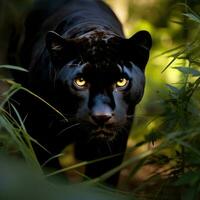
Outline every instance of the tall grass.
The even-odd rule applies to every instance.
[[[2,100],[0,106],[0,127],[4,134],[3,136],[2,131],[1,132],[0,136],[8,139],[6,140],[12,141],[12,148],[14,148],[19,151],[24,158],[28,165],[29,165],[40,173],[42,173],[41,167],[40,166],[38,162],[34,151],[31,143],[36,141],[28,135],[26,128],[24,125],[23,121],[20,116],[20,115],[13,104],[8,102],[10,101],[9,100],[15,93],[23,88],[21,85],[14,82],[13,81],[6,78],[3,78],[1,83],[3,84],[7,84],[8,89],[2,94]],[[18,70],[26,72],[26,70],[22,68],[14,66],[10,66],[4,65],[5,66],[0,66],[0,70],[5,69]],[[9,112],[8,110],[4,109],[6,103],[14,112],[17,118],[17,119],[12,116]],[[8,137],[5,137],[5,131],[6,132],[6,136]]]

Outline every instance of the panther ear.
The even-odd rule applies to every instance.
[[[144,71],[144,70],[149,58],[149,54],[152,44],[152,39],[150,33],[146,31],[139,31],[130,38],[126,40],[126,46],[125,44],[126,51],[128,55],[128,59],[132,60],[134,64],[135,64],[139,67]],[[128,49],[128,53],[127,51]]]
[[[61,36],[55,32],[53,31],[49,31],[46,36],[46,47],[48,50],[50,54],[53,63],[54,62],[57,64],[64,62],[69,58],[72,58],[76,53],[76,45],[74,41],[75,40],[67,40],[65,39]]]
[[[129,40],[130,41],[145,49],[150,50],[152,45],[152,39],[150,33],[147,31],[143,31],[145,30],[141,31],[140,31],[133,35]]]
[[[62,51],[63,50],[65,46],[66,40],[60,36],[60,35],[53,31],[49,31],[46,36],[46,46],[49,51],[51,54],[55,54],[55,55]]]

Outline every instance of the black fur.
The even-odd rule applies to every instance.
[[[125,39],[121,25],[116,16],[106,4],[99,0],[40,0],[35,5],[26,20],[23,43],[20,47],[19,59],[12,58],[12,63],[18,64],[29,70],[29,74],[17,73],[13,74],[16,80],[43,98],[57,109],[63,113],[68,120],[66,120],[39,100],[30,95],[25,92],[18,92],[14,98],[18,102],[17,107],[25,121],[26,126],[29,134],[34,138],[51,153],[48,153],[36,145],[34,146],[38,159],[42,163],[51,157],[61,152],[65,146],[71,143],[75,143],[75,156],[81,160],[93,160],[111,155],[120,154],[113,158],[91,164],[86,167],[86,175],[92,178],[97,177],[120,164],[122,161],[126,146],[128,136],[134,113],[135,106],[141,99],[143,95],[144,85],[144,71],[149,55],[149,51],[151,47],[151,38],[148,32],[142,31],[137,33],[129,39]],[[107,180],[107,183],[114,185],[117,183],[119,172]],[[88,83],[81,87],[77,86],[75,83],[76,78],[82,78]],[[127,84],[123,87],[116,86],[117,81],[123,78],[127,79]],[[58,168],[58,163],[54,161],[48,164]]]

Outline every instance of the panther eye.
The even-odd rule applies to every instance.
[[[120,79],[116,82],[116,86],[120,88],[123,88],[127,86],[129,82],[126,78],[122,78]]]
[[[77,77],[79,78],[74,79],[74,85],[79,88],[84,88],[86,85],[87,84],[86,80],[82,77]]]

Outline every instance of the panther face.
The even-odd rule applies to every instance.
[[[92,31],[75,39],[67,40],[60,36],[54,32],[50,32],[47,36],[47,47],[50,54],[52,65],[56,72],[54,80],[57,86],[57,91],[62,91],[62,97],[63,105],[68,106],[63,110],[71,111],[73,118],[77,122],[83,125],[88,124],[80,129],[83,130],[87,127],[85,131],[89,134],[88,138],[102,138],[111,140],[115,138],[118,133],[130,122],[133,117],[134,109],[135,105],[140,101],[143,95],[145,83],[144,68],[147,62],[151,45],[151,39],[148,33],[144,31],[140,32],[128,39],[124,39],[108,32]],[[70,103],[68,99],[74,100]]]

